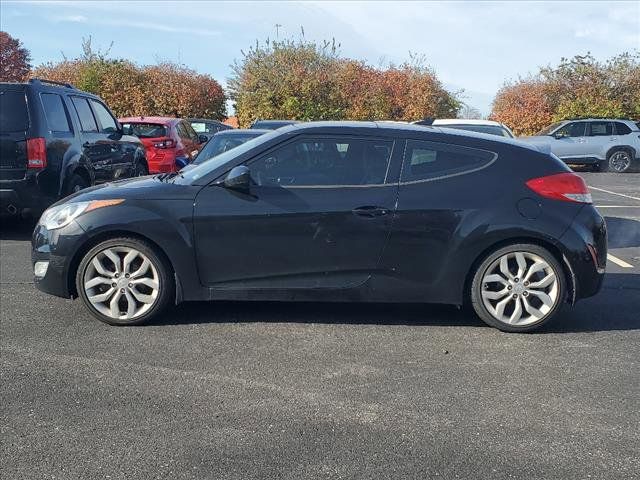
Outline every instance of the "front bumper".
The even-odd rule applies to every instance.
[[[585,205],[578,214],[569,228],[560,239],[566,260],[570,267],[574,282],[574,289],[573,296],[575,300],[596,295],[600,291],[604,279],[607,254],[607,233],[605,220],[592,205]]]
[[[34,275],[34,283],[39,290],[49,294],[69,299],[74,293],[73,283],[75,279],[69,277],[69,272],[77,266],[78,256],[81,246],[86,243],[88,236],[75,220],[72,223],[62,229],[50,230],[39,224],[35,227],[32,238],[32,264],[34,268],[39,261],[39,267],[43,269],[42,262],[48,262],[45,275],[41,277]]]

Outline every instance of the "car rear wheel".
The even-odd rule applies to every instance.
[[[148,170],[146,166],[143,162],[138,161],[136,164],[135,175],[135,176],[139,177],[146,176],[149,174]]]
[[[555,317],[563,305],[566,293],[566,281],[562,267],[551,252],[537,245],[531,244],[516,244],[496,250],[483,261],[475,272],[471,288],[471,298],[474,309],[479,317],[489,325],[508,332],[526,332],[535,330]]]
[[[626,150],[617,149],[613,151],[608,155],[606,165],[606,170],[610,172],[617,173],[624,173],[629,171],[632,165],[632,157],[630,153]]]
[[[76,288],[86,306],[95,317],[104,322],[113,325],[132,325],[144,323],[159,314],[166,308],[174,293],[174,285],[170,268],[165,260],[155,252],[152,246],[138,239],[122,237],[105,241],[91,249],[82,259],[76,275]]]

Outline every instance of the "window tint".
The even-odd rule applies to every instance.
[[[183,125],[188,137],[193,141],[197,143],[199,142],[198,135],[188,122],[183,122]]]
[[[124,123],[122,125],[124,134],[136,136],[140,138],[155,138],[168,136],[167,129],[165,125],[150,123]]]
[[[53,132],[70,132],[71,129],[64,104],[61,96],[56,94],[46,93],[42,93],[41,98],[49,130]]]
[[[250,164],[252,178],[259,185],[307,186],[314,185],[320,186],[363,185],[384,184],[393,146],[393,141],[346,138],[307,137],[292,142],[258,159]]]
[[[179,137],[183,139],[187,139],[189,138],[187,133],[184,127],[183,123],[180,122],[176,124],[176,131]]]
[[[236,134],[234,135],[215,135],[209,140],[193,162],[195,165],[203,162],[222,153],[232,149],[246,142],[251,139],[256,137],[256,135],[247,134],[243,135]]]
[[[555,132],[555,135],[559,135],[567,137],[580,137],[585,136],[585,128],[587,124],[586,122],[574,122],[566,125],[561,128]]]
[[[600,121],[598,122],[590,122],[590,126],[588,136],[610,136],[613,134],[612,127],[612,122]]]
[[[495,154],[487,151],[454,145],[436,143],[434,142],[408,140],[405,152],[404,164],[402,172],[402,181],[407,182],[434,179],[471,171],[487,165],[495,158]]]
[[[626,124],[619,122],[614,122],[615,132],[616,135],[627,135],[631,133],[633,131]]]
[[[107,133],[113,133],[117,131],[117,126],[115,120],[106,108],[106,107],[99,102],[91,100],[92,105],[95,113],[102,128],[102,132]]]
[[[98,131],[96,123],[88,103],[87,100],[79,97],[72,97],[73,103],[80,121],[82,131],[87,132],[96,132]]]
[[[0,91],[0,132],[8,132],[27,131],[29,124],[29,120],[25,95],[24,91],[10,90]]]

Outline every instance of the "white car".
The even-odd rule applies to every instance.
[[[413,122],[415,124],[430,125],[448,128],[458,129],[501,136],[509,138],[514,138],[514,135],[510,129],[505,125],[499,122],[488,120],[460,119],[436,119],[432,121],[429,120]]]
[[[558,122],[547,127],[533,136],[518,138],[528,143],[548,148],[551,152],[568,164],[590,165],[599,170],[620,173],[630,171],[640,158],[640,123],[624,119],[577,119]]]

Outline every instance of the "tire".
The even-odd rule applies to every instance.
[[[476,313],[486,324],[506,332],[530,332],[551,321],[561,310],[566,299],[567,285],[563,268],[554,255],[545,248],[532,244],[513,244],[499,249],[488,255],[480,264],[474,274],[470,294],[472,305]],[[505,257],[508,275],[504,273],[503,262]],[[520,311],[518,315],[516,311],[518,303]],[[524,258],[524,266],[519,265]]]
[[[150,173],[149,172],[146,166],[143,162],[139,161],[136,162],[135,172],[135,176],[138,177],[146,176]]]
[[[66,194],[69,195],[79,192],[81,190],[86,188],[90,186],[89,182],[87,182],[85,178],[77,174],[73,174],[69,180],[66,190]]]
[[[607,159],[605,165],[606,171],[614,173],[625,173],[631,170],[633,162],[632,154],[628,150],[624,149],[614,149],[607,155]]]
[[[175,287],[172,270],[167,260],[148,243],[135,238],[117,237],[100,243],[87,252],[81,261],[75,279],[77,291],[88,310],[99,320],[110,325],[137,325],[147,322],[164,311],[175,296]],[[91,287],[85,287],[90,280],[94,282]],[[117,268],[114,259],[119,263]]]

